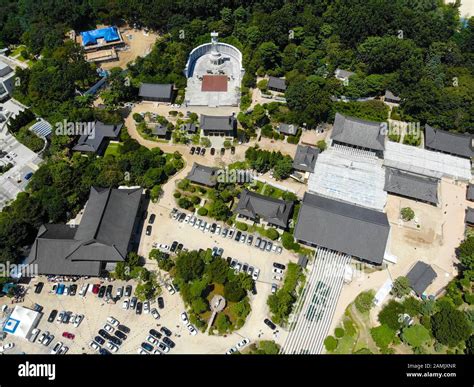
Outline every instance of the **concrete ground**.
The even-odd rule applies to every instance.
[[[397,264],[389,264],[387,268],[374,271],[369,274],[359,272],[352,282],[344,286],[338,303],[330,331],[337,327],[347,307],[359,293],[371,289],[378,290],[388,278],[393,280],[400,276],[405,276],[413,265],[419,260],[423,261],[431,265],[438,275],[436,279],[427,289],[427,294],[437,294],[457,275],[455,250],[464,238],[464,221],[465,211],[469,204],[466,198],[466,183],[456,183],[447,179],[442,179],[440,186],[440,205],[436,207],[389,194],[386,209],[391,228],[388,247],[388,252],[398,258]],[[415,213],[415,220],[407,223],[400,221],[400,210],[404,207],[411,207]],[[385,304],[383,303],[371,311],[371,324],[377,324],[377,314]],[[391,298],[387,296],[386,303]]]
[[[139,56],[144,57],[150,53],[154,44],[159,36],[157,33],[149,32],[145,32],[142,30],[135,30],[129,27],[119,28],[126,46],[126,50],[120,49],[118,52],[119,59],[116,61],[101,63],[101,68],[109,70],[112,68],[117,67],[125,68],[127,64],[134,61]]]

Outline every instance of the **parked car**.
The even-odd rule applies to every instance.
[[[275,294],[278,289],[277,285],[274,283],[272,283],[271,292],[273,294]]]
[[[206,149],[205,148],[201,148],[200,155],[203,156],[205,155],[206,151]]]
[[[277,254],[281,254],[282,252],[282,247],[281,246],[277,246],[276,252]]]
[[[274,330],[276,329],[276,325],[270,320],[267,317],[265,320],[264,318],[264,322],[270,329]]]
[[[182,223],[185,219],[186,218],[186,214],[185,213],[181,213],[178,218],[178,222]]]
[[[113,285],[108,285],[106,288],[106,296],[110,298],[112,297],[112,295]]]
[[[188,323],[186,326],[192,336],[198,335],[196,334],[198,333],[196,329],[192,324]]]
[[[98,295],[99,298],[103,298],[105,294],[106,290],[106,286],[101,286],[99,290]]]
[[[143,310],[144,314],[149,314],[150,312],[150,305],[149,301],[145,301],[143,304]]]
[[[188,224],[191,218],[191,217],[190,215],[186,215],[185,220],[184,218],[184,223],[187,224]]]
[[[118,346],[117,346],[111,342],[109,342],[106,344],[109,350],[114,353],[118,351]]]
[[[41,331],[38,329],[36,328],[32,330],[30,336],[28,340],[32,343],[34,343],[36,340],[38,336]]]
[[[225,149],[223,146],[220,151],[221,156],[223,156],[225,153]]]
[[[235,148],[233,145],[231,148],[231,154],[234,155],[235,153]]]
[[[57,342],[52,349],[51,348],[50,354],[58,354],[59,351],[63,345],[63,343],[61,342]]]
[[[92,340],[89,344],[89,345],[93,350],[97,352],[101,349],[100,345],[93,341]]]
[[[126,334],[130,333],[130,328],[129,328],[126,326],[121,324],[121,325],[118,326],[117,329],[125,333]]]
[[[184,322],[185,324],[189,323],[188,317],[186,312],[182,312],[180,316],[183,323]]]
[[[250,247],[251,246],[254,238],[253,235],[249,235],[247,239],[247,243]]]
[[[103,329],[100,329],[98,332],[99,335],[105,339],[108,340],[111,336],[108,332]]]
[[[176,250],[178,246],[178,242],[177,241],[173,241],[173,243],[172,243],[170,248],[170,252],[174,253]]]
[[[273,268],[272,272],[276,274],[283,274],[283,270],[275,267],[276,268]]]
[[[286,266],[282,264],[275,262],[274,261],[273,266],[275,268],[283,270],[281,271],[285,270]]]
[[[163,339],[163,343],[167,345],[168,347],[173,348],[175,347],[175,343],[168,337],[164,337]]]
[[[62,333],[62,337],[72,340],[76,339],[75,338],[75,335],[73,333],[67,332],[66,331]]]
[[[153,224],[156,218],[156,215],[155,214],[151,214],[149,218],[148,222],[150,225]]]
[[[263,252],[265,250],[267,243],[265,240],[262,240],[260,244],[260,248]]]
[[[166,286],[168,291],[171,295],[174,295],[175,294],[175,290],[173,286],[171,284],[167,284]]]
[[[246,263],[244,263],[242,267],[242,271],[243,273],[247,273],[247,272],[249,265]]]
[[[241,243],[245,243],[246,242],[247,234],[243,233],[240,239],[240,241]]]
[[[142,314],[142,310],[143,306],[142,302],[137,302],[136,307],[136,311],[135,311],[137,315],[141,315]]]
[[[155,338],[153,336],[149,335],[146,339],[148,342],[154,346],[156,346],[157,345],[159,341]]]
[[[203,231],[207,232],[210,232],[211,226],[209,223],[206,223],[205,230]]]
[[[103,328],[106,332],[111,333],[115,330],[114,329],[110,324],[105,324]]]
[[[273,245],[271,241],[268,241],[266,247],[266,251],[269,252],[272,250],[272,245]]]
[[[194,228],[199,229],[200,229],[200,228],[202,221],[201,219],[197,219],[194,225]]]
[[[48,320],[48,322],[53,323],[58,313],[58,311],[54,309],[54,311],[53,309],[49,315]]]
[[[117,299],[118,298],[121,298],[123,295],[124,288],[122,287],[118,287],[116,294]]]
[[[171,337],[172,333],[167,327],[163,326],[160,329],[160,331],[164,334],[169,337],[170,335]]]
[[[196,149],[196,154],[199,155],[201,150],[201,147],[198,146]]]
[[[104,338],[103,338],[100,336],[96,336],[94,339],[95,342],[101,345],[105,344],[105,342]]]
[[[138,299],[136,297],[132,297],[130,304],[130,308],[132,309],[136,309],[135,308],[137,304]]]
[[[156,308],[152,308],[154,309],[151,309],[151,314],[153,317],[154,318],[157,320],[160,318],[160,314],[158,312]]]
[[[221,227],[222,226],[218,225],[216,227],[215,233],[216,235],[220,235],[221,233]]]
[[[40,294],[44,286],[44,283],[43,282],[39,282],[35,287],[35,294]]]
[[[76,328],[79,327],[79,326],[83,320],[84,319],[84,315],[80,314],[76,315],[74,320],[73,323],[73,324]]]
[[[260,247],[261,239],[260,237],[257,237],[255,243],[254,247],[258,248]]]
[[[168,353],[170,350],[170,348],[162,342],[161,341],[158,345],[159,350],[163,352],[164,353]]]
[[[115,328],[119,326],[120,324],[118,320],[111,316],[110,316],[106,318],[108,319],[107,320],[109,324]]]
[[[235,231],[234,229],[230,229],[227,235],[227,236],[229,239],[233,238]]]
[[[116,336],[111,336],[110,338],[109,336],[109,341],[113,343],[118,346],[122,345],[122,340],[120,339]]]
[[[256,281],[258,279],[260,270],[257,268],[255,268],[255,269],[252,276],[253,280]]]
[[[221,235],[223,238],[227,238],[226,237],[229,231],[227,228],[224,228],[222,231]]]
[[[210,231],[213,235],[215,233],[217,226],[217,224],[216,223],[212,223],[212,225],[210,227]]]
[[[152,230],[152,226],[150,225],[149,224],[146,228],[146,235],[149,236],[151,235]]]
[[[191,147],[190,152],[191,155],[194,155],[196,148],[195,147]]]
[[[162,298],[161,296],[157,298],[157,302],[159,309],[163,309],[164,307],[164,301],[163,296]]]
[[[238,351],[237,350],[235,347],[233,347],[229,349],[226,353],[226,354],[230,355]]]
[[[278,275],[274,275],[273,278],[273,279],[278,281],[282,281],[283,277],[282,279],[282,276]]]
[[[234,239],[236,240],[234,241],[239,241],[241,237],[242,233],[241,231],[237,231]]]
[[[244,339],[240,341],[237,345],[237,348],[240,349],[244,347],[251,342],[250,341],[248,338],[244,338]]]
[[[148,333],[157,339],[161,339],[162,335],[162,334],[154,329],[150,329]]]
[[[215,154],[215,148],[211,148],[210,151],[210,153],[213,157]]]
[[[141,345],[142,348],[147,351],[150,352],[153,350],[153,346],[150,344],[145,342],[144,341]]]

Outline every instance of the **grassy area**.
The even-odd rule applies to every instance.
[[[120,149],[121,149],[123,145],[122,143],[112,142],[108,145],[108,146],[106,150],[105,155],[106,156],[110,155],[117,156],[120,154]]]

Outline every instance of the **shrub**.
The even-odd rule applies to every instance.
[[[197,215],[203,216],[207,216],[208,212],[208,210],[204,207],[200,207],[197,212],[199,214]]]
[[[236,222],[235,225],[236,228],[242,231],[247,231],[248,229],[248,225],[244,223],[240,222]]]
[[[408,281],[407,277],[401,276],[397,278],[394,280],[393,285],[391,292],[395,297],[401,298],[404,296],[409,294],[411,290],[409,281]]]
[[[371,328],[370,332],[373,339],[377,346],[381,349],[387,349],[388,347],[393,341],[395,337],[395,331],[386,325],[383,324],[375,328]]]
[[[178,191],[173,194],[174,198],[178,199],[183,195]]]
[[[440,310],[431,317],[431,322],[433,334],[440,343],[447,345],[450,347],[454,347],[462,341],[467,340],[471,333],[471,327],[468,320],[463,312],[454,308],[452,305],[446,302],[442,304]]]
[[[323,140],[319,140],[321,141],[318,141],[316,145],[318,149],[322,152],[327,149],[327,145],[325,141]]]
[[[133,116],[134,121],[138,123],[140,123],[144,121],[144,118],[138,113],[134,113]]]
[[[229,301],[233,302],[237,302],[241,300],[245,295],[246,293],[239,282],[235,281],[228,281],[224,286],[224,297]]]
[[[409,207],[404,207],[406,208],[402,208],[400,213],[403,220],[406,221],[411,221],[415,216],[415,214],[413,210]]]
[[[369,312],[372,307],[373,307],[374,297],[375,296],[373,290],[369,290],[361,293],[356,297],[355,302],[355,306],[358,311],[362,313],[366,313]]]
[[[325,340],[324,341],[324,345],[327,351],[330,352],[334,351],[337,347],[338,343],[337,339],[332,336],[327,336]]]
[[[342,338],[345,334],[345,332],[343,328],[339,327],[335,329],[335,336],[338,338]]]
[[[402,304],[394,300],[390,300],[384,307],[380,312],[378,318],[380,323],[386,325],[390,328],[396,331],[401,327],[402,323],[400,320],[400,314],[403,314],[405,311]]]
[[[272,240],[277,240],[280,236],[280,235],[276,229],[272,228],[268,229],[267,229],[265,233],[267,238],[268,238]]]
[[[430,340],[430,333],[424,326],[420,325],[414,325],[403,329],[402,336],[403,341],[409,345],[414,348],[418,348],[423,346],[427,342]]]
[[[195,205],[196,205],[200,204],[201,200],[201,198],[197,196],[196,197],[195,195],[191,197],[191,202]]]

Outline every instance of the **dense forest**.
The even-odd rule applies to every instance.
[[[16,71],[20,81],[14,96],[53,124],[62,120],[83,121],[99,118],[105,121],[118,120],[114,110],[122,102],[133,100],[140,81],[174,82],[181,90],[185,85],[183,70],[189,51],[198,44],[209,41],[209,32],[215,30],[223,41],[233,44],[243,52],[246,73],[242,84],[242,103],[248,98],[248,89],[256,86],[257,75],[285,76],[288,84],[286,95],[289,108],[284,118],[287,122],[305,123],[310,127],[332,119],[337,109],[371,117],[371,105],[349,103],[344,106],[332,100],[333,96],[365,97],[382,95],[387,88],[404,100],[398,112],[403,119],[458,132],[474,132],[474,18],[461,20],[457,5],[444,5],[442,0],[316,0],[310,1],[258,0],[252,1],[172,0],[0,0],[0,48],[20,44],[25,45],[28,56],[35,59],[31,68]],[[40,222],[62,221],[73,215],[84,203],[90,184],[114,186],[122,182],[122,174],[138,163],[141,173],[162,168],[163,159],[141,149],[144,160],[137,160],[130,149],[138,146],[130,139],[123,155],[113,162],[76,158],[70,151],[71,138],[53,135],[46,162],[38,171],[26,192],[0,214],[0,261],[20,259],[23,247],[31,243]],[[147,57],[138,59],[127,69],[133,80],[130,87],[120,80],[121,73],[112,73],[106,111],[94,110],[91,97],[78,95],[98,80],[95,66],[84,61],[81,49],[66,38],[69,30],[82,31],[103,23],[121,25],[127,24],[157,30],[162,37]],[[331,76],[336,68],[350,70],[356,74],[346,86]]]

